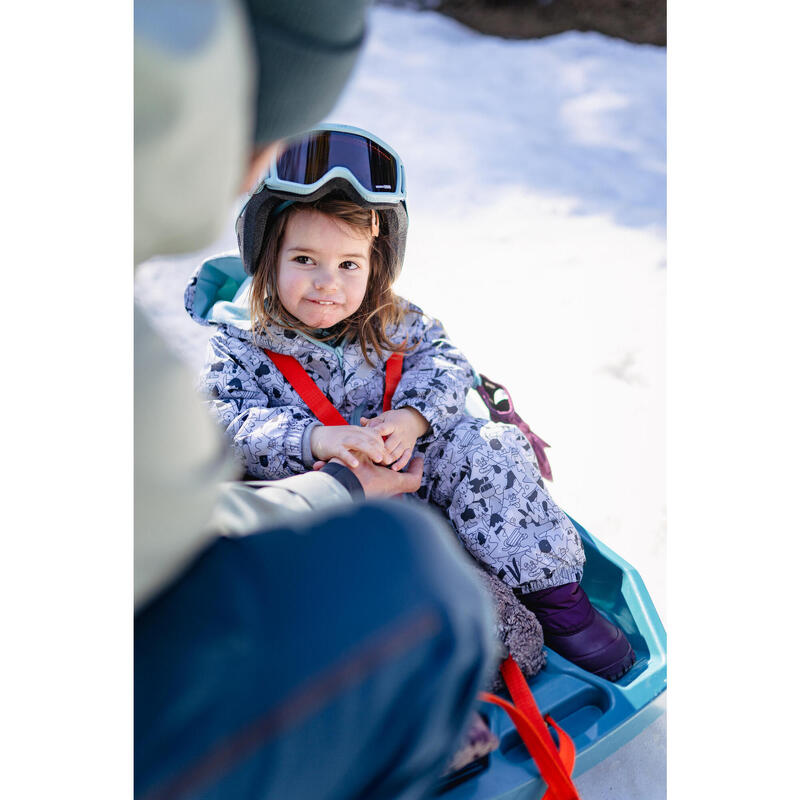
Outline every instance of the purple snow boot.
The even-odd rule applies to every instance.
[[[558,587],[533,592],[519,597],[521,602],[536,615],[543,629],[545,644],[560,655],[581,667],[610,681],[617,681],[634,665],[635,654],[623,632],[597,612],[578,583],[569,583]]]

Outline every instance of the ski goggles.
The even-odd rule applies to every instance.
[[[389,146],[373,135],[359,128],[337,125],[321,125],[320,127],[288,141],[280,155],[274,157],[262,183],[268,189],[302,196],[311,195],[335,178],[346,179],[365,201],[376,204],[397,204],[406,198],[404,166],[398,154]]]

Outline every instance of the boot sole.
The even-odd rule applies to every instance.
[[[544,643],[557,653],[582,669],[608,681],[618,681],[636,662],[636,654],[622,630],[600,614],[596,609],[592,609],[594,613],[587,626],[569,634],[551,634],[544,631]],[[575,654],[574,649],[579,643],[572,639],[570,648],[570,637],[579,636],[598,621],[615,630],[613,639],[598,649]],[[624,653],[613,661],[598,668],[597,661],[601,663],[612,654],[607,651],[612,651],[619,646],[623,641],[625,645]]]
[[[612,682],[615,682],[625,675],[633,666],[636,660],[636,655],[632,648],[629,648],[628,652],[619,660],[610,666],[604,669],[601,673],[596,673],[601,677]]]
[[[585,670],[602,678],[613,682],[618,680],[626,674],[633,666],[636,660],[635,652],[626,639],[627,650],[620,658],[599,669],[590,667],[589,664],[599,656],[597,652],[577,657],[567,653],[555,643],[545,634],[545,644],[568,660]],[[618,635],[624,638],[624,634],[618,628]]]

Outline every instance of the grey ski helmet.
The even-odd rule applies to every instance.
[[[329,194],[337,193],[363,207],[381,211],[381,231],[389,236],[396,256],[391,276],[392,282],[398,277],[404,258],[408,221],[406,202],[405,169],[398,153],[371,133],[355,127],[322,123],[314,129],[289,140],[280,155],[272,160],[270,167],[240,212],[235,225],[238,244],[245,271],[252,276],[261,258],[267,230],[278,214],[291,203],[311,203]]]

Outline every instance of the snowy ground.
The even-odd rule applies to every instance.
[[[664,415],[665,193],[665,50],[589,34],[570,33],[537,41],[504,41],[481,36],[442,16],[381,7],[373,10],[371,36],[352,82],[328,119],[373,130],[401,153],[407,168],[411,224],[405,266],[396,289],[439,318],[479,371],[507,385],[522,415],[550,445],[554,500],[639,570],[665,623],[665,534]],[[201,368],[206,333],[183,313],[182,294],[187,276],[203,256],[235,247],[231,224],[226,235],[203,253],[178,259],[153,259],[138,270],[135,294],[191,364]],[[577,781],[585,800],[609,797],[656,800],[665,796],[665,722],[663,717],[631,743]]]

